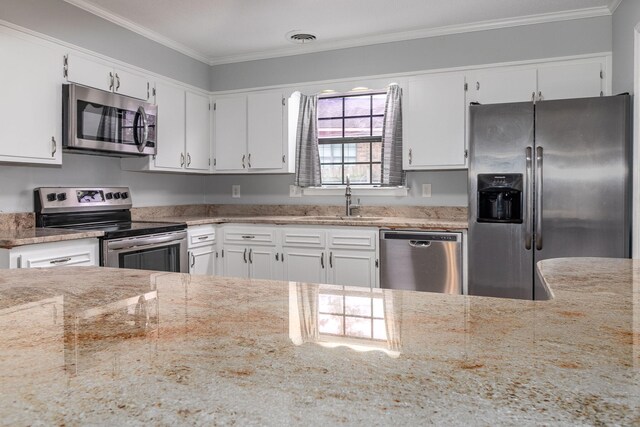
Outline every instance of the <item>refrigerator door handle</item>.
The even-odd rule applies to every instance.
[[[532,168],[533,152],[532,147],[526,147],[526,165],[525,186],[526,196],[525,201],[526,205],[524,209],[525,219],[525,250],[531,250],[532,246],[532,232],[533,228],[532,219],[533,197],[533,172]]]
[[[535,237],[537,250],[541,250],[543,246],[542,213],[543,206],[542,205],[543,177],[543,147],[536,147],[536,192],[535,196],[536,200],[535,212],[536,210],[536,228]]]

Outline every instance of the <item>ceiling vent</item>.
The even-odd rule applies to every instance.
[[[304,44],[312,42],[316,40],[316,36],[312,33],[299,30],[294,30],[286,34],[286,37],[290,42],[298,44]]]

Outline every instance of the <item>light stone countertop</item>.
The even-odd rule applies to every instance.
[[[640,349],[638,295],[640,263],[628,260],[570,259],[540,263],[542,274],[556,297],[549,301],[529,301],[330,286],[88,267],[0,271],[0,423],[10,425],[42,424],[285,425],[541,425],[638,425],[640,421]]]
[[[86,238],[100,237],[104,235],[103,231],[75,230],[57,229],[51,228],[28,228],[24,229],[0,229],[0,248],[8,249],[19,246],[42,243],[81,239]]]

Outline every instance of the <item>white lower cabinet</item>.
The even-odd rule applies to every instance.
[[[327,283],[327,271],[324,260],[325,254],[325,249],[303,248],[296,247],[290,248],[285,247],[283,250],[284,280],[289,281],[312,283]]]
[[[231,225],[223,227],[223,240],[224,246],[221,252],[223,269],[224,276],[258,279],[275,280],[282,279],[282,268],[280,260],[277,231],[277,227],[243,226]]]
[[[21,246],[9,249],[0,249],[0,268],[26,268],[49,267],[76,266],[99,266],[99,246],[98,239],[92,238],[82,239],[57,242],[43,243]]]
[[[375,249],[367,251],[353,250],[333,250],[329,251],[329,283],[338,285],[349,286],[353,286],[376,287],[376,254]]]
[[[216,229],[215,225],[202,225],[200,226],[192,226],[188,228],[188,257],[189,273],[197,275],[215,275],[218,270],[217,265],[218,255],[216,241]]]

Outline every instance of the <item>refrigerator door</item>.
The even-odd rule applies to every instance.
[[[531,155],[534,147],[534,103],[479,105],[470,107],[470,157],[469,180],[469,260],[468,291],[470,295],[494,296],[527,299],[533,299],[532,279],[533,275],[532,224],[533,218],[531,212],[533,180],[532,163],[527,163],[527,154]],[[495,177],[498,187],[490,186],[491,191],[499,191],[500,177],[516,182],[512,174],[520,174],[522,193],[520,211],[522,216],[520,223],[501,220],[497,222],[478,221],[479,213],[478,180],[483,184]],[[496,207],[495,212],[503,212],[497,197],[492,200]],[[504,218],[498,213],[495,218]]]
[[[536,106],[536,153],[537,189],[541,196],[536,195],[536,241],[535,262],[546,259],[561,257],[630,257],[630,173],[629,112],[629,96],[619,96],[538,102]],[[536,274],[536,290],[540,289],[540,281]]]

